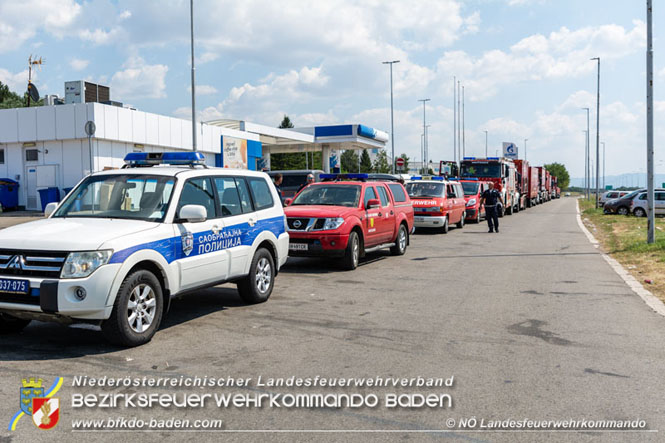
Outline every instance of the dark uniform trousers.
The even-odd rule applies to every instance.
[[[489,229],[491,231],[495,230],[498,231],[499,227],[498,209],[497,205],[491,206],[485,206],[486,217]]]

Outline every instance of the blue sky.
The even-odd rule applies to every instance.
[[[297,126],[351,122],[363,123],[389,131],[389,71],[381,60],[400,59],[395,66],[395,150],[419,158],[423,106],[416,100],[428,97],[429,150],[431,159],[452,159],[452,92],[453,74],[465,85],[466,155],[484,154],[485,130],[489,132],[490,153],[509,140],[522,147],[528,137],[528,159],[537,163],[563,161],[575,177],[583,174],[585,114],[580,107],[592,107],[592,146],[595,150],[595,109],[596,65],[588,58],[601,56],[601,141],[607,142],[607,175],[645,170],[645,1],[491,0],[416,0],[412,2],[383,0],[287,1],[243,1],[195,0],[198,112],[203,120],[218,118],[243,119],[274,126],[287,113]],[[90,0],[0,0],[0,80],[18,91],[26,87],[28,54],[47,58],[35,81],[41,93],[64,94],[64,81],[84,79],[111,85],[112,98],[146,111],[188,118],[190,114],[189,77],[189,2],[184,0]],[[665,72],[659,56],[663,11],[654,9],[657,172],[665,172],[665,157],[658,152],[664,132],[662,115],[665,105],[659,92]]]

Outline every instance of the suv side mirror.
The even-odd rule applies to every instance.
[[[379,208],[380,206],[380,201],[377,199],[371,199],[367,201],[366,208],[367,209]]]
[[[45,208],[44,213],[45,218],[47,218],[51,216],[52,214],[56,209],[58,205],[58,203],[54,202],[50,202],[52,203],[48,203]]]
[[[290,206],[293,201],[293,198],[288,198],[284,200],[284,206]]]
[[[207,211],[205,207],[201,205],[184,205],[180,210],[178,216],[180,220],[192,223],[202,222],[207,219]]]

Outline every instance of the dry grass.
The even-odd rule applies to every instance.
[[[594,202],[578,199],[583,221],[600,243],[603,250],[618,261],[641,283],[651,292],[665,302],[665,219],[658,217],[655,222],[656,242],[652,244],[646,244],[647,228],[647,219],[632,216],[610,215],[604,215],[601,210],[594,209]],[[646,283],[646,279],[651,281],[654,283]]]

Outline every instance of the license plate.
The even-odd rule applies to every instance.
[[[308,244],[306,243],[290,243],[289,246],[289,250],[300,251],[304,251],[308,250]]]
[[[416,216],[415,218],[414,216],[414,221],[417,222],[424,222],[425,220],[425,218],[424,217],[420,217]]]
[[[16,294],[20,294],[27,295],[30,290],[30,284],[28,280],[19,280],[0,278],[0,292],[5,293]]]

